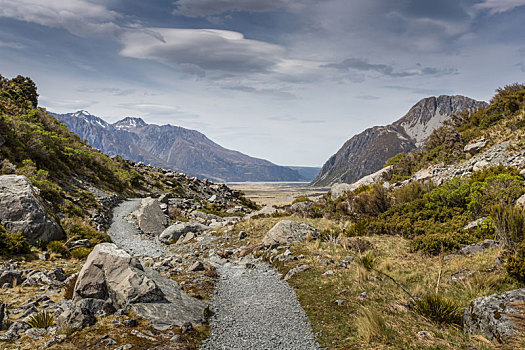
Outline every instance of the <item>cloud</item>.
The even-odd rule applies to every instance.
[[[188,17],[207,17],[213,15],[218,15],[227,12],[239,11],[262,12],[272,11],[286,6],[286,1],[280,0],[179,0],[174,3],[176,7],[172,14],[181,15]]]
[[[22,49],[26,47],[25,46],[21,44],[13,42],[9,42],[1,41],[0,39],[0,48],[3,47],[18,49]]]
[[[332,63],[324,65],[321,67],[332,68],[345,71],[352,70],[364,72],[373,72],[378,73],[381,75],[392,77],[402,77],[425,76],[438,76],[449,75],[458,73],[457,69],[447,68],[443,69],[432,67],[422,67],[419,65],[412,69],[396,71],[392,65],[380,64],[374,64],[370,63],[366,60],[357,58],[350,58],[338,63]]]
[[[506,12],[514,9],[521,6],[525,6],[525,0],[486,0],[473,6],[477,9],[488,10],[492,14],[496,14]]]
[[[123,34],[122,41],[124,48],[119,52],[122,56],[141,59],[149,59],[179,68],[184,65],[188,71],[188,67],[194,66],[205,71],[219,71],[233,73],[265,72],[271,70],[281,59],[285,53],[285,49],[280,46],[260,41],[246,39],[243,34],[231,31],[207,29],[182,29],[160,28],[149,28],[148,30],[158,33],[163,37],[165,41],[161,41],[142,31],[128,31]]]
[[[96,34],[108,34],[115,35],[122,29],[114,22],[119,16],[116,12],[108,10],[105,6],[91,2],[87,0],[18,0],[14,1],[10,0],[0,0],[0,17],[5,17],[27,22],[34,23],[48,27],[65,29],[78,36],[86,36]]]
[[[518,66],[521,70],[521,71],[525,72],[525,61],[523,61],[515,65]]]
[[[377,100],[382,99],[378,96],[370,95],[360,95],[356,96],[356,98],[364,100]]]
[[[240,86],[227,86],[222,89],[229,90],[238,91],[255,94],[267,96],[280,100],[296,100],[299,98],[292,93],[286,91],[270,89],[260,89],[248,86],[238,85]]]
[[[182,111],[180,107],[171,105],[164,104],[150,103],[122,103],[117,106],[119,107],[133,111],[134,114],[138,112],[145,116],[153,116],[157,117],[162,116],[168,116],[172,117],[176,116],[177,119],[196,119],[200,117],[195,114]]]
[[[445,93],[441,90],[433,89],[422,88],[418,87],[411,87],[396,85],[386,85],[388,86],[384,86],[384,88],[401,91],[407,91],[413,94],[420,95],[432,95],[434,96],[439,95]]]

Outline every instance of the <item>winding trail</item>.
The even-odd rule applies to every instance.
[[[319,349],[306,314],[301,307],[293,290],[270,265],[256,261],[250,263],[228,262],[224,260],[211,258],[210,262],[216,265],[219,278],[213,298],[210,304],[211,309],[214,313],[210,323],[212,330],[210,336],[201,347],[202,350],[262,350],[266,349],[293,350],[308,350]],[[126,200],[113,210],[113,220],[108,232],[113,242],[134,256],[164,257],[171,254],[166,247],[156,241],[143,238],[135,224],[127,220],[128,215],[140,206],[141,199]]]
[[[233,263],[226,263],[217,267],[220,278],[218,282],[216,292],[210,306],[214,314],[211,320],[212,331],[210,337],[203,343],[202,350],[222,350],[251,349],[256,350],[269,349],[300,350],[319,349],[312,331],[306,314],[300,305],[293,289],[284,281],[280,279],[281,275],[268,265],[258,262],[246,265]]]
[[[144,239],[139,233],[139,231],[136,225],[128,221],[127,217],[130,213],[139,208],[142,199],[132,199],[123,202],[114,209],[113,214],[113,220],[108,232],[109,235],[114,243],[121,248],[127,251],[133,256],[137,256],[161,257],[170,254],[164,246],[152,240]]]

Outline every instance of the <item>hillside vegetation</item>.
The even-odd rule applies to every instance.
[[[106,235],[96,230],[92,219],[99,212],[104,210],[98,197],[130,196],[139,192],[174,192],[179,193],[183,191],[179,183],[173,179],[168,183],[161,173],[153,171],[138,172],[126,161],[118,157],[110,157],[93,148],[71,131],[62,123],[38,106],[38,95],[36,86],[30,78],[19,76],[10,80],[0,76],[0,175],[14,173],[27,176],[40,191],[40,195],[48,206],[49,212],[60,220],[69,237],[86,238],[90,240],[92,245],[109,240]]]
[[[261,218],[238,228],[256,236],[279,220],[287,217],[297,221],[305,221],[320,231],[323,239],[294,245],[290,250],[299,260],[279,261],[272,252],[262,254],[285,274],[293,268],[307,263],[311,268],[290,280],[319,337],[322,346],[333,349],[367,348],[418,349],[494,349],[494,345],[480,335],[466,335],[461,329],[463,311],[475,298],[525,287],[525,211],[516,201],[525,193],[524,179],[520,169],[501,165],[486,167],[448,180],[439,185],[429,181],[405,181],[418,171],[432,164],[442,163],[445,168],[469,159],[471,155],[463,147],[483,137],[488,141],[487,147],[506,141],[510,142],[509,150],[522,150],[524,133],[525,85],[514,84],[498,90],[487,108],[454,116],[431,134],[423,149],[399,155],[386,162],[394,167],[394,186],[373,185],[363,186],[334,200],[328,194],[313,202],[299,201],[284,214],[274,214],[280,218]],[[459,251],[465,246],[484,241],[479,252],[472,253]],[[500,346],[505,349],[522,348],[525,340],[519,339]]]

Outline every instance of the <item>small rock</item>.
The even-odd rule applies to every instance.
[[[125,350],[132,349],[132,345],[131,344],[128,344],[124,345],[113,350]]]
[[[239,234],[238,239],[241,240],[245,239],[247,237],[247,233],[244,231],[240,231]]]
[[[303,264],[292,269],[285,275],[284,280],[287,281],[297,274],[306,271],[311,268],[309,265]]]
[[[474,274],[474,272],[466,269],[461,269],[457,272],[453,274],[452,274],[449,280],[451,282],[457,282],[461,281]]]
[[[358,295],[358,299],[362,300],[366,300],[369,296],[369,293],[365,291],[366,292],[363,292]]]
[[[181,327],[182,334],[183,333],[189,332],[193,330],[193,327],[192,323],[188,322],[184,323]]]
[[[153,337],[146,335],[137,330],[132,330],[131,333],[133,335],[140,338],[146,339],[152,341],[156,341],[157,339]]]
[[[428,331],[419,331],[417,334],[417,338],[421,340],[432,340],[434,337],[433,333]]]
[[[204,271],[205,269],[205,268],[202,262],[198,261],[199,262],[196,262],[187,270],[191,272]]]
[[[342,305],[344,301],[340,299],[336,300],[336,302],[338,306],[342,306]]]
[[[321,275],[333,275],[334,273],[334,271],[332,270],[328,270]]]

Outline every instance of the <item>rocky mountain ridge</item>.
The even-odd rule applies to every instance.
[[[400,153],[406,153],[416,148],[420,148],[434,130],[441,126],[450,115],[460,113],[465,110],[473,110],[486,107],[487,103],[462,96],[449,96],[444,95],[437,97],[424,98],[411,108],[407,114],[392,124],[385,126],[377,126],[370,128],[359,134],[354,136],[343,145],[340,150],[327,161],[319,174],[312,184],[316,186],[331,185],[335,183],[351,183],[382,168],[388,159]]]
[[[53,114],[59,119],[63,121],[68,127],[91,145],[101,150],[108,155],[119,155],[129,160],[140,161],[202,178],[206,178],[219,182],[266,181],[306,181],[297,171],[287,167],[276,165],[268,161],[248,156],[239,152],[227,149],[217,144],[198,131],[186,129],[178,126],[148,124],[140,118],[127,117],[113,124],[110,124],[86,111],[79,111],[74,113],[64,114]]]

